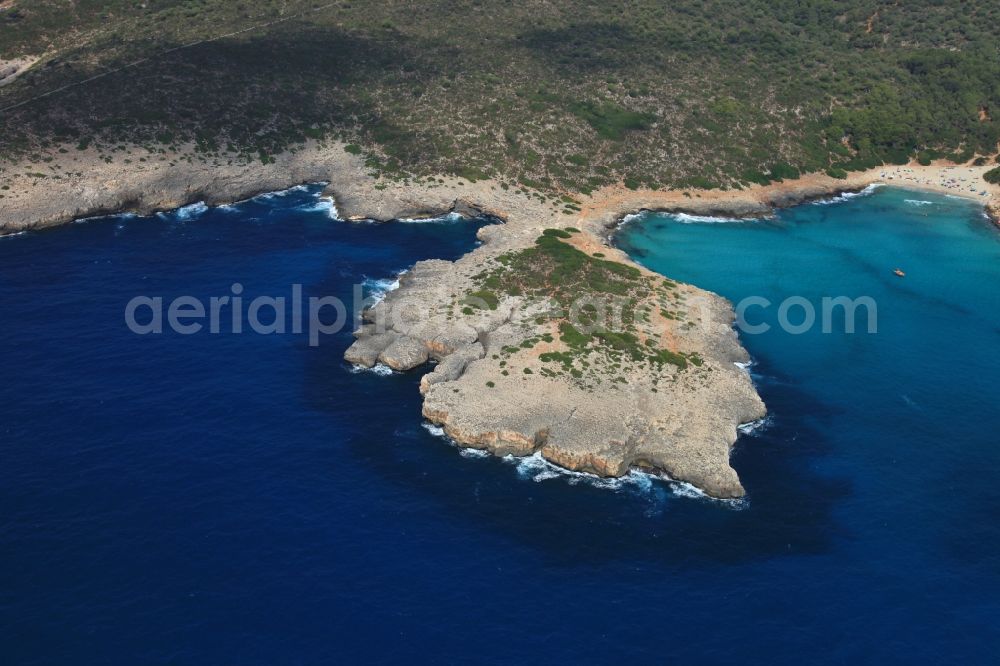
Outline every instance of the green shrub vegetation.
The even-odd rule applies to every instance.
[[[469,293],[463,301],[468,307],[483,309],[496,310],[500,301],[496,294],[489,290],[484,289]]]
[[[3,4],[0,15],[0,51],[5,59],[31,54],[43,60],[0,92],[0,155],[16,158],[66,145],[97,148],[106,159],[115,146],[144,147],[152,159],[166,159],[183,144],[196,146],[195,160],[267,161],[310,140],[341,139],[352,153],[365,154],[370,170],[390,179],[451,173],[471,181],[491,177],[541,190],[575,193],[622,181],[629,187],[726,187],[791,178],[804,171],[840,174],[884,163],[947,158],[962,162],[995,154],[1000,134],[1000,4],[993,0],[802,0],[629,1],[607,4],[551,0],[541,12],[532,4],[479,0],[473,2],[415,3],[407,1],[317,3],[312,0],[87,0],[34,0]],[[469,25],[489,25],[479,38],[469,39]],[[564,200],[564,212],[572,214],[577,203]]]
[[[550,228],[543,231],[543,236],[547,237],[568,239],[573,235],[568,231],[554,228]]]
[[[659,313],[667,320],[684,319],[675,311],[665,309],[667,305],[676,305],[676,282],[644,275],[634,267],[588,255],[563,241],[574,234],[565,230],[545,229],[531,248],[502,254],[474,278],[480,288],[469,293],[465,301],[485,300],[484,293],[498,300],[502,295],[523,296],[531,302],[548,302],[550,315],[533,320],[536,325],[552,324],[565,351],[545,351],[538,356],[547,367],[544,376],[563,374],[592,382],[601,375],[613,381],[625,381],[622,369],[625,363],[663,367],[669,365],[681,370],[703,364],[699,357],[660,348],[655,330],[650,328],[653,303],[660,304]],[[515,355],[542,342],[553,343],[555,336],[545,332],[528,337],[517,346],[507,345],[501,349],[501,368]],[[602,318],[597,306],[618,316]]]
[[[513,295],[525,294],[540,297],[550,297],[567,307],[578,297],[587,293],[624,295],[641,286],[641,272],[635,267],[590,256],[560,240],[572,237],[570,232],[557,229],[547,229],[537,239],[534,247],[518,252],[506,253],[497,258],[497,267],[480,273],[477,278],[483,286]],[[469,294],[482,298],[482,290]]]
[[[988,183],[995,184],[1000,184],[1000,167],[996,167],[984,173],[984,178]]]
[[[569,110],[574,114],[588,123],[597,133],[601,137],[616,141],[623,139],[628,130],[648,130],[655,118],[652,114],[632,111],[613,103],[606,103],[598,105],[591,102],[577,102],[569,105]]]

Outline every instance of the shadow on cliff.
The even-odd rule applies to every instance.
[[[807,395],[787,378],[767,377],[767,359],[761,362],[765,375],[760,381],[762,394],[773,415],[773,425],[757,434],[742,436],[732,460],[749,493],[749,501],[740,509],[715,501],[676,496],[664,482],[656,480],[644,488],[629,483],[615,491],[562,477],[536,481],[513,461],[464,456],[444,439],[432,436],[420,424],[419,372],[382,378],[365,372],[344,383],[360,392],[350,400],[350,415],[332,393],[331,375],[349,372],[340,358],[349,338],[308,351],[304,395],[313,408],[362,425],[344,447],[366,469],[438,505],[443,513],[468,524],[469,529],[487,531],[532,549],[554,566],[596,565],[623,560],[682,566],[725,565],[781,555],[804,555],[828,552],[844,528],[833,519],[832,508],[850,492],[846,480],[821,476],[810,469],[830,448],[823,431],[832,425],[837,415]]]

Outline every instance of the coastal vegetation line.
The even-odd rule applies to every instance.
[[[789,2],[679,2],[665,5],[647,0],[585,4],[558,0],[550,3],[444,2],[317,3],[292,0],[148,2],[109,0],[78,3],[13,1],[0,4],[0,60],[34,62],[0,90],[0,106],[8,108],[50,90],[101,75],[99,79],[3,112],[0,148],[5,180],[29,160],[42,164],[37,172],[55,178],[47,166],[59,151],[95,151],[98,159],[229,165],[272,161],[311,142],[341,142],[364,158],[364,167],[386,181],[452,175],[545,193],[549,197],[584,194],[618,182],[631,189],[737,188],[821,172],[837,178],[885,163],[948,161],[983,165],[993,161],[998,143],[1000,8],[993,2],[974,0],[957,7],[935,0],[895,3],[872,0]]]

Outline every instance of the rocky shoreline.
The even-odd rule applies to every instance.
[[[738,191],[636,191],[614,186],[573,198],[573,206],[523,189],[509,189],[496,182],[441,178],[412,182],[384,182],[367,173],[362,158],[336,146],[314,144],[265,164],[222,164],[176,157],[156,162],[140,161],[138,154],[109,162],[83,151],[66,152],[43,164],[2,168],[5,188],[0,208],[0,234],[38,229],[100,214],[130,211],[145,214],[202,201],[214,206],[307,182],[330,182],[325,194],[334,198],[341,218],[383,220],[437,216],[454,212],[466,216],[491,215],[504,222],[480,229],[482,245],[455,262],[422,261],[400,279],[400,286],[365,314],[366,320],[345,358],[366,368],[381,363],[401,372],[435,362],[421,381],[424,418],[440,426],[456,443],[500,455],[539,455],[562,468],[618,477],[635,468],[659,470],[719,498],[742,497],[744,490],[728,459],[740,425],[760,419],[767,413],[746,371],[736,364],[749,360],[734,331],[732,305],[720,296],[649,273],[611,244],[609,233],[626,215],[644,210],[738,217],[769,215],[777,208],[860,190],[878,182],[947,192],[976,174],[952,177],[952,165],[920,171],[899,167],[851,175],[846,181],[820,175]],[[626,327],[583,336],[565,329],[565,315],[538,315],[538,296],[557,296],[558,281],[530,296],[517,286],[498,292],[484,290],[484,281],[500,282],[507,264],[537,255],[540,247],[585,266],[631,282],[623,286],[633,317]],[[981,199],[994,220],[1000,218],[998,187]],[[927,185],[936,177],[941,188]],[[544,256],[540,267],[551,268]]]
[[[453,176],[410,181],[380,181],[367,172],[363,157],[346,152],[343,145],[310,143],[301,149],[277,155],[272,163],[246,163],[199,158],[191,145],[176,154],[154,157],[137,148],[104,159],[93,149],[67,147],[27,162],[0,164],[0,236],[64,224],[82,218],[125,212],[147,215],[203,201],[209,205],[221,205],[305,183],[328,182],[340,213],[346,218],[382,220],[431,216],[452,211],[473,214],[484,211],[506,218],[505,211],[517,214],[527,201],[533,211],[538,198],[517,189],[504,190],[494,181],[469,182]],[[820,174],[809,174],[798,179],[738,190],[632,190],[619,186],[601,188],[590,195],[573,195],[580,219],[601,218],[605,226],[613,226],[622,216],[642,210],[742,217],[769,215],[773,210],[861,189],[879,183],[973,198],[981,202],[989,216],[1000,225],[1000,186],[985,184],[980,175],[991,167],[939,166],[884,167],[851,174],[843,181]],[[944,182],[958,171],[966,172],[968,182],[979,182],[980,195]],[[546,214],[559,214],[560,205],[549,203]]]
[[[522,295],[500,297],[495,309],[463,307],[463,294],[477,293],[477,276],[500,257],[529,248],[537,236],[518,234],[529,222],[519,218],[480,230],[483,245],[457,261],[420,261],[400,279],[400,286],[365,314],[365,324],[355,334],[357,341],[345,352],[345,360],[368,368],[380,363],[402,372],[436,361],[434,368],[422,377],[423,416],[461,446],[484,450],[498,456],[539,454],[546,460],[565,469],[618,478],[634,468],[663,471],[673,479],[690,483],[714,498],[736,498],[745,492],[728,460],[739,425],[761,419],[766,413],[747,372],[736,364],[749,360],[734,331],[732,306],[723,298],[689,285],[669,283],[673,312],[668,318],[654,317],[640,330],[650,338],[649,353],[661,350],[693,360],[680,365],[651,363],[622,355],[606,361],[596,348],[587,348],[571,372],[555,372],[573,348],[556,318],[538,316],[541,310]],[[575,248],[613,252],[584,230],[569,241]],[[668,283],[659,276],[635,267],[637,279]]]

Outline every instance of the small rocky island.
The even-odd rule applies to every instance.
[[[730,303],[719,296],[645,270],[603,242],[599,229],[499,224],[480,229],[481,246],[456,262],[436,260],[419,262],[400,279],[399,287],[364,313],[364,323],[344,358],[365,368],[381,363],[401,372],[434,361],[437,365],[422,378],[423,415],[461,446],[486,450],[498,456],[539,454],[564,469],[618,477],[635,468],[665,473],[672,479],[688,482],[717,498],[739,498],[745,492],[728,459],[740,425],[764,417],[765,408],[745,370],[736,364],[749,360],[732,327],[734,316]]]

